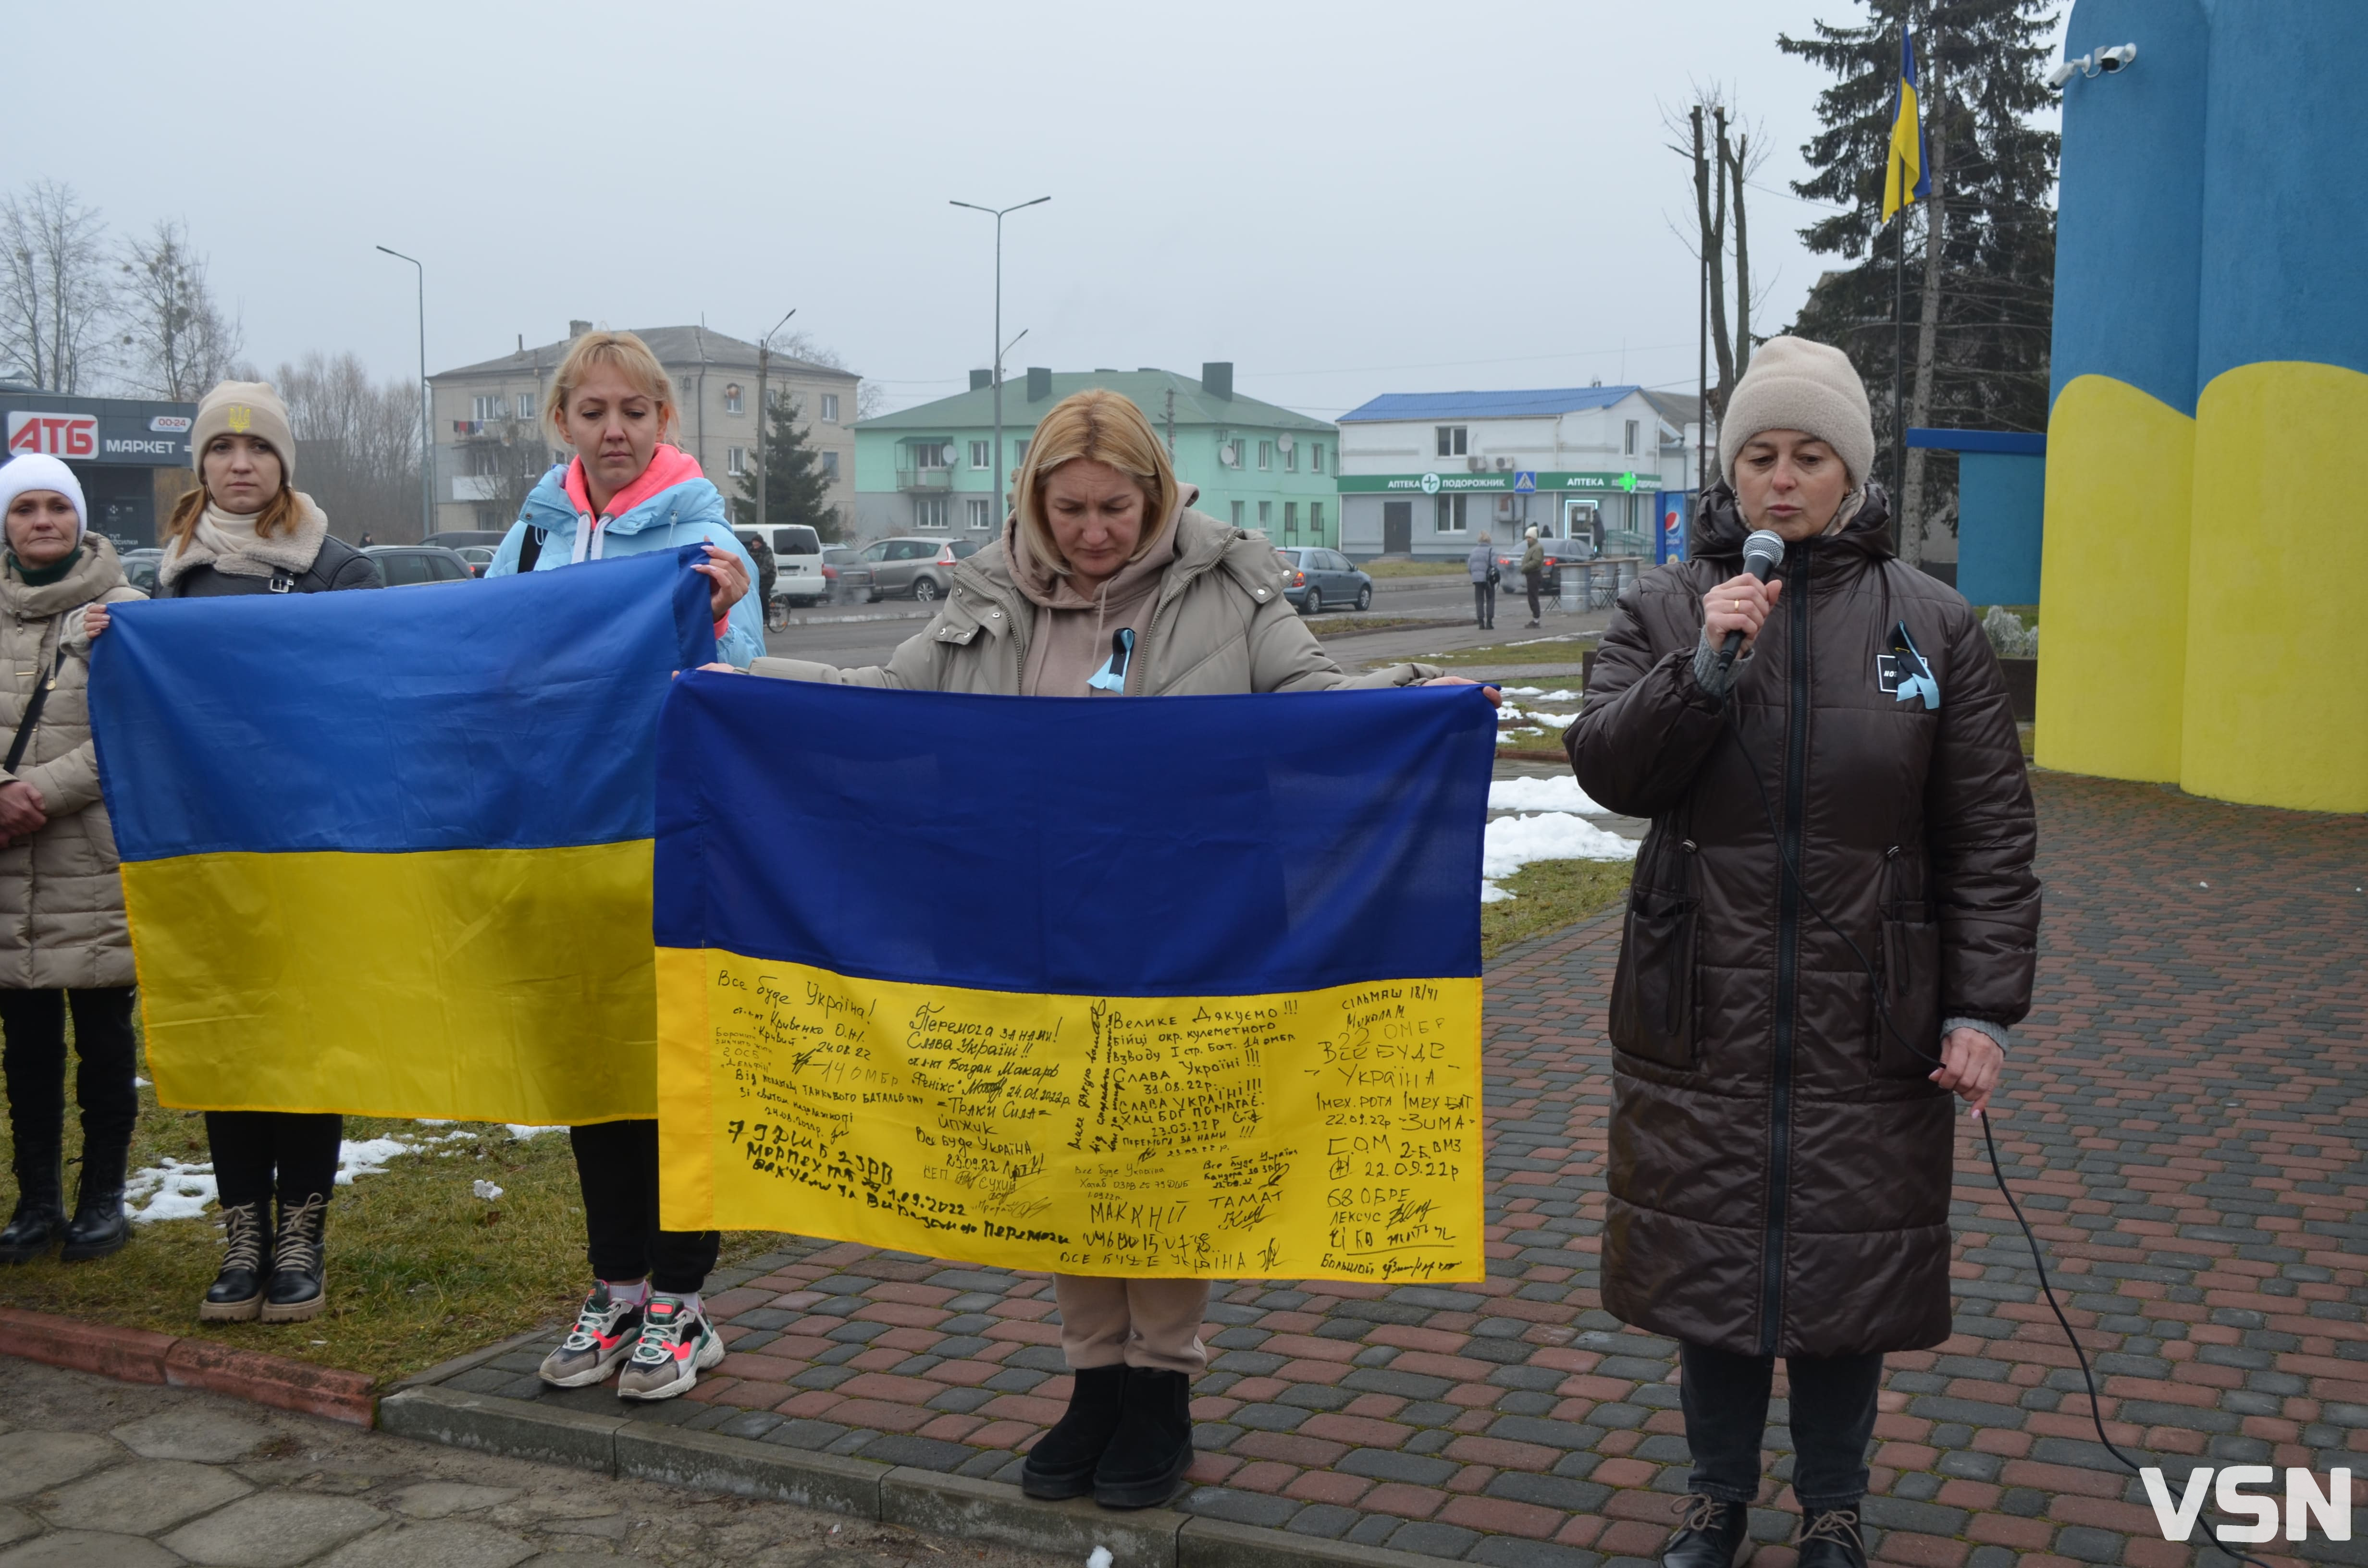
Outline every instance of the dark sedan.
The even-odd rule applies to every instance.
[[[470,562],[453,549],[431,545],[368,547],[361,552],[372,562],[383,585],[389,587],[474,580]]]
[[[1372,593],[1372,580],[1340,552],[1324,548],[1279,546],[1275,552],[1283,569],[1286,598],[1306,615],[1321,614],[1327,606],[1365,610],[1371,607]]]

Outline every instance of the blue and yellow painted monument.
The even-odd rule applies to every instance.
[[[2053,768],[2154,782],[2230,801],[2322,811],[2368,812],[2368,683],[2358,676],[2362,583],[2368,575],[2368,479],[2360,456],[2368,425],[2368,6],[2358,0],[2078,0],[2068,25],[2066,58],[2134,43],[2126,68],[2066,82],[2042,581],[2043,657],[2038,687],[2038,762]]]

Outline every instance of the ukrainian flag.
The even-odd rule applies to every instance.
[[[1921,129],[1912,34],[1903,31],[1901,74],[1886,162],[1883,218],[1888,222],[1903,206],[1930,196],[1930,179],[1926,168],[1924,136]]]
[[[95,650],[91,699],[105,798],[120,849],[151,1068],[162,1103],[183,1108],[327,1111],[534,1123],[575,1123],[653,1115],[655,983],[648,936],[657,716],[675,673],[713,658],[707,587],[693,548],[484,583],[371,592],[169,600],[120,606]]]
[[[695,674],[677,683],[662,723],[655,880],[663,1221],[668,1227],[776,1229],[1010,1267],[1139,1276],[1330,1278],[1394,1282],[1482,1278],[1479,883],[1496,713],[1476,687],[1121,700],[962,697]]]

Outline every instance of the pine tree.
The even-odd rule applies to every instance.
[[[841,538],[841,519],[837,508],[828,504],[829,481],[820,469],[820,454],[798,425],[791,394],[785,390],[772,390],[768,396],[768,408],[759,460],[767,465],[764,528],[802,524],[814,528],[819,538],[826,541]],[[752,464],[738,480],[742,501],[734,507],[743,520],[756,516],[758,470]]]
[[[1921,558],[1923,541],[1956,526],[1954,455],[1912,451],[1906,477],[1893,473],[1894,266],[1903,237],[1907,245],[1904,304],[1909,425],[2035,431],[2044,428],[2052,319],[2057,135],[2031,125],[2029,117],[2050,100],[2043,74],[2048,50],[2048,0],[1863,0],[1865,21],[1846,27],[1816,22],[1811,38],[1779,37],[1779,49],[1827,68],[1837,79],[1816,104],[1823,130],[1802,148],[1814,175],[1793,188],[1839,210],[1801,232],[1811,251],[1850,257],[1857,265],[1821,276],[1790,331],[1844,347],[1870,387],[1883,476],[1903,501],[1903,545],[1910,559]],[[1887,225],[1881,218],[1884,169],[1896,102],[1902,25],[1914,31],[1932,198]]]

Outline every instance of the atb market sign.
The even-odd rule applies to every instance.
[[[6,459],[27,453],[43,453],[74,462],[176,467],[189,460],[188,437],[194,422],[194,403],[69,397],[48,394],[0,395],[0,415],[5,415]]]
[[[1509,472],[1378,475],[1341,475],[1336,481],[1340,494],[1527,494],[1531,493],[1648,494],[1661,487],[1658,477],[1651,473],[1592,472],[1521,471]]]

